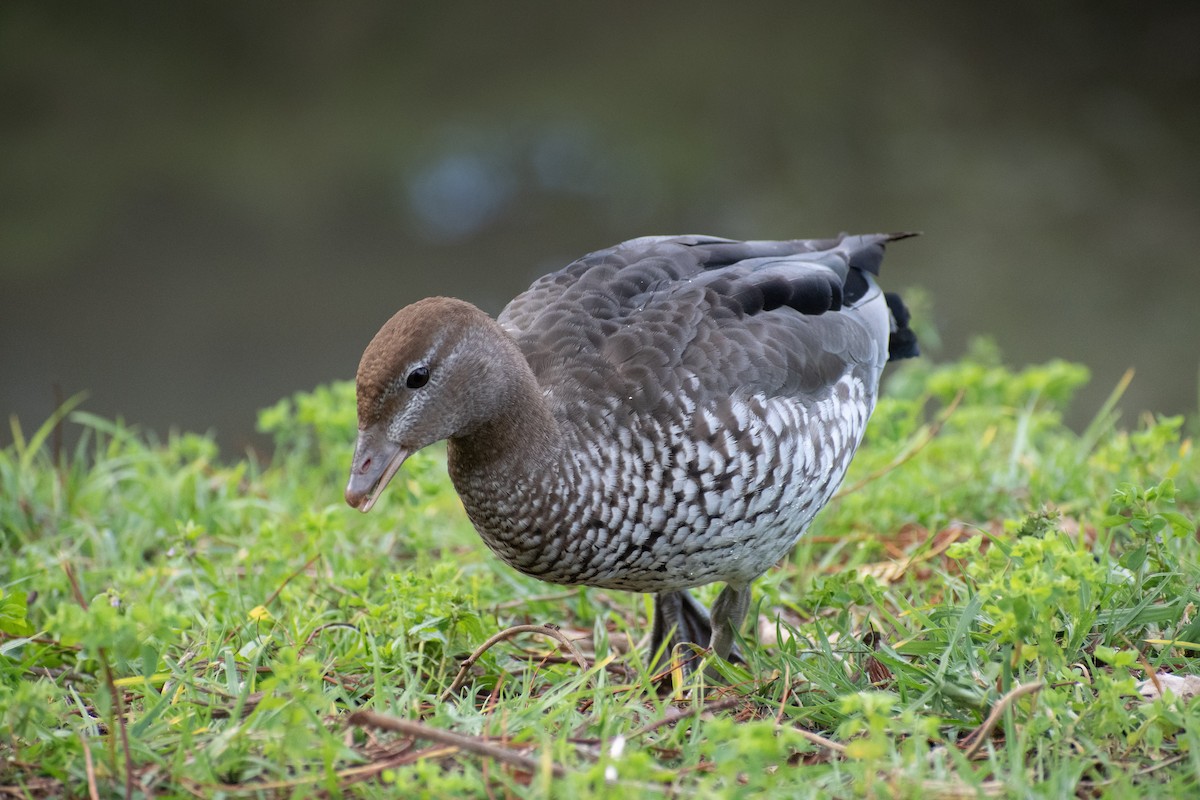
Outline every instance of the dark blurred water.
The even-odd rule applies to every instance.
[[[1091,366],[1094,384],[1077,402],[1076,418],[1085,421],[1129,366],[1139,371],[1123,405],[1128,411],[1195,412],[1200,364],[1200,102],[1200,5],[1181,3],[1138,7],[900,3],[596,4],[52,4],[10,1],[0,5],[0,410],[33,427],[50,413],[57,395],[90,390],[87,408],[155,428],[213,429],[231,449],[252,443],[255,411],[289,392],[353,374],[362,346],[395,308],[428,294],[457,294],[494,312],[537,276],[593,249],[647,233],[700,232],[757,239],[829,235],[838,231],[923,230],[926,236],[893,247],[883,273],[889,287],[924,287],[942,343],[934,357],[953,358],[974,334],[991,334],[1014,364],[1065,357]]]

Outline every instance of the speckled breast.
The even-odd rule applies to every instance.
[[[684,396],[669,405],[670,412],[625,417],[621,426],[582,422],[570,430],[559,459],[549,467],[528,475],[453,474],[455,482],[470,518],[491,550],[517,570],[550,582],[649,592],[669,591],[720,581],[744,584],[758,577],[787,553],[842,481],[874,405],[878,373],[864,375],[856,371],[844,376],[817,397],[733,396],[698,407]]]

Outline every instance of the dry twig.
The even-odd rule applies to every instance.
[[[514,766],[534,774],[547,767],[555,777],[564,777],[566,769],[560,765],[523,754],[495,744],[481,737],[474,737],[429,726],[424,723],[366,710],[352,713],[347,721],[352,725],[370,727],[399,733],[415,738],[450,746]]]
[[[589,667],[587,660],[575,644],[560,630],[554,627],[545,625],[530,625],[526,624],[513,626],[498,633],[491,637],[477,648],[462,664],[459,671],[451,685],[439,696],[442,702],[448,700],[465,682],[470,669],[479,658],[492,646],[522,633],[538,633],[557,640],[569,651],[580,668],[586,672]]]
[[[319,634],[327,630],[335,628],[347,628],[357,632],[359,630],[357,625],[347,622],[330,622],[321,625],[314,629],[306,638],[301,648],[307,648]]]
[[[787,701],[789,697],[791,687],[790,674],[790,663],[785,663],[785,671],[783,685],[783,690],[778,709],[775,718],[776,726],[782,723]]]
[[[742,697],[732,696],[720,699],[705,705],[697,705],[684,709],[672,708],[661,718],[645,725],[633,732],[627,735],[627,739],[637,738],[660,728],[703,713],[713,713],[735,707],[742,702]]]
[[[982,724],[959,744],[964,756],[968,759],[974,758],[982,748],[984,743],[999,721],[1005,710],[1021,697],[1036,693],[1045,687],[1045,682],[1038,681],[1019,685],[1015,687],[1000,698]]]
[[[844,754],[846,750],[846,746],[800,727],[786,726],[791,730],[800,734],[805,739],[811,743],[840,755]]]
[[[88,744],[86,735],[81,734],[80,739],[84,755],[85,763],[85,773],[88,787],[89,797],[93,800],[99,800],[99,795],[93,760],[90,748]]]
[[[278,598],[282,591],[294,578],[307,571],[316,562],[321,558],[321,554],[318,553],[296,571],[288,575],[269,597],[262,604],[264,608],[269,607],[274,600]]]

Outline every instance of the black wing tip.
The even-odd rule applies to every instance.
[[[835,247],[853,242],[864,246],[881,245],[896,241],[922,236],[924,232],[918,231],[906,231],[863,234],[853,234],[843,231],[834,240],[825,240],[831,242],[831,247]]]
[[[920,235],[919,232],[896,232],[888,233],[857,235],[842,234],[840,243],[847,253],[847,265],[852,268],[879,275],[885,249],[888,243]]]
[[[915,333],[909,329],[905,329],[894,332],[890,335],[888,347],[889,353],[889,361],[920,357],[920,351]]]
[[[910,312],[904,304],[899,294],[889,292],[884,295],[891,317],[892,327],[888,342],[889,360],[896,360],[916,357],[920,355],[917,337],[909,327],[911,316]]]

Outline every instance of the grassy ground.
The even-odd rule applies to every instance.
[[[0,796],[349,796],[608,797],[655,796],[922,797],[1193,796],[1200,788],[1200,709],[1179,679],[1200,672],[1197,544],[1200,462],[1181,419],[1143,419],[1119,428],[1108,406],[1081,435],[1064,428],[1059,415],[1087,374],[1063,362],[1010,372],[983,346],[961,364],[908,364],[894,375],[843,491],[788,560],[756,585],[757,623],[745,629],[746,668],[719,665],[720,677],[650,672],[635,645],[647,631],[648,604],[640,596],[549,586],[518,575],[490,555],[464,519],[437,451],[415,455],[371,516],[352,512],[340,499],[354,429],[352,387],[341,383],[284,401],[260,417],[279,445],[271,464],[221,461],[211,440],[188,434],[157,443],[123,425],[66,409],[64,423],[86,432],[74,453],[56,447],[54,419],[0,455]]]

